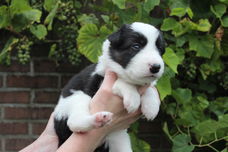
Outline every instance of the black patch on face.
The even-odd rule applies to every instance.
[[[110,55],[112,59],[118,63],[124,68],[126,68],[130,61],[138,52],[144,48],[147,43],[147,41],[146,37],[139,33],[132,30],[129,25],[123,25],[120,29],[120,30],[114,33],[108,37],[109,41],[111,42],[110,47]]]
[[[158,49],[160,53],[160,55],[163,55],[165,52],[165,48],[166,44],[165,46],[165,41],[161,32],[160,31],[158,37],[156,41],[156,46]]]

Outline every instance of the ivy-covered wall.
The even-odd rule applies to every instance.
[[[166,66],[165,74],[158,82],[157,87],[160,93],[162,101],[162,113],[166,116],[162,118],[163,129],[172,144],[171,151],[175,152],[208,151],[217,151],[227,152],[228,124],[228,98],[227,94],[228,90],[228,14],[227,12],[228,0],[115,0],[38,0],[1,0],[0,5],[0,62],[3,64],[10,64],[13,58],[23,64],[30,62],[30,55],[31,51],[38,46],[44,46],[49,48],[48,57],[58,65],[62,65],[63,61],[67,61],[74,65],[79,65],[83,64],[82,56],[84,56],[92,62],[96,62],[101,52],[101,45],[106,36],[114,31],[123,24],[139,21],[155,25],[163,32],[167,43],[166,52],[163,56]],[[139,142],[134,142],[134,151],[150,151],[147,144],[143,141]],[[132,129],[132,140],[138,141],[136,137],[137,132],[136,125]]]

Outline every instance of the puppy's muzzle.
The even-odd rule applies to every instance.
[[[155,74],[159,72],[161,68],[161,65],[159,64],[154,64],[150,66],[150,72],[153,74]]]

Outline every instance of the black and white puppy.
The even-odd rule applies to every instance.
[[[144,94],[140,97],[136,87],[148,84],[154,85],[157,79],[162,76],[164,69],[164,63],[161,56],[165,50],[165,44],[160,31],[151,25],[137,22],[128,25],[124,25],[116,32],[110,35],[107,40],[104,41],[103,46],[103,53],[100,57],[98,63],[90,65],[81,72],[73,77],[64,88],[60,97],[59,102],[55,109],[54,114],[55,127],[59,140],[59,146],[74,132],[84,132],[89,130],[107,124],[112,118],[112,113],[105,111],[99,112],[91,115],[89,111],[89,105],[91,98],[99,88],[104,76],[105,70],[108,68],[116,73],[118,77],[112,89],[113,93],[123,97],[124,106],[128,112],[134,112],[141,106],[141,111],[148,120],[153,120],[159,111],[160,101],[159,97],[156,91],[150,87],[146,90]],[[106,146],[102,148],[97,149],[96,151],[103,152],[132,152],[130,140],[126,130],[121,130],[112,133],[107,136],[105,140]]]

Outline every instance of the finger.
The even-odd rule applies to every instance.
[[[103,82],[101,86],[103,88],[109,89],[112,88],[113,85],[117,78],[116,74],[113,72],[109,70],[106,70]]]
[[[124,119],[130,119],[138,117],[142,115],[141,110],[142,109],[138,109],[138,110],[132,113],[129,113],[124,116]]]
[[[130,125],[131,124],[135,122],[142,117],[142,115],[138,115],[140,116],[134,117],[133,118],[129,120]]]
[[[143,86],[139,88],[138,87],[138,91],[140,95],[144,94],[146,90],[150,85],[146,85],[144,86]]]
[[[138,115],[140,116],[134,116],[136,117],[129,118],[127,124],[125,124],[123,128],[127,129],[128,128],[129,128],[131,124],[132,124],[142,117],[142,115]]]
[[[133,117],[137,117],[142,115],[141,109],[139,107],[139,109],[130,115]]]

